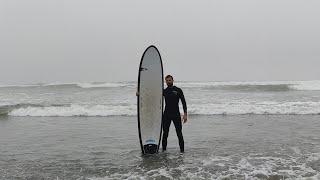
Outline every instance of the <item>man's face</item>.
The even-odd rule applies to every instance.
[[[173,84],[173,79],[170,77],[169,77],[165,79],[167,86],[172,86]]]

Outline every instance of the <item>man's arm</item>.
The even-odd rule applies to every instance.
[[[180,94],[179,92],[180,95],[179,96],[181,100],[183,107],[184,115],[183,116],[183,120],[185,124],[187,121],[187,106],[184,95],[182,90],[180,88]]]
[[[139,96],[139,87],[137,87],[136,96]]]
[[[180,89],[179,97],[181,100],[183,107],[184,113],[187,113],[187,106],[184,95],[182,90]]]

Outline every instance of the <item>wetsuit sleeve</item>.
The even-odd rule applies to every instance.
[[[184,113],[187,113],[187,106],[183,92],[180,88],[179,91],[179,96],[181,100],[183,107]]]

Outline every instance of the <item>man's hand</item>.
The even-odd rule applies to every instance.
[[[137,90],[136,95],[137,96],[139,96],[139,92]]]
[[[186,123],[187,121],[187,113],[184,113],[183,117],[182,118],[183,123]]]

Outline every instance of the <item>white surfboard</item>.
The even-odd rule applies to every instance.
[[[161,57],[159,52],[155,46],[149,46],[145,51],[142,56],[139,68],[138,85],[138,91],[139,93],[137,105],[138,107],[138,124],[139,136],[141,148],[143,154],[153,154],[158,152],[161,138],[162,126],[163,102],[163,69]]]

